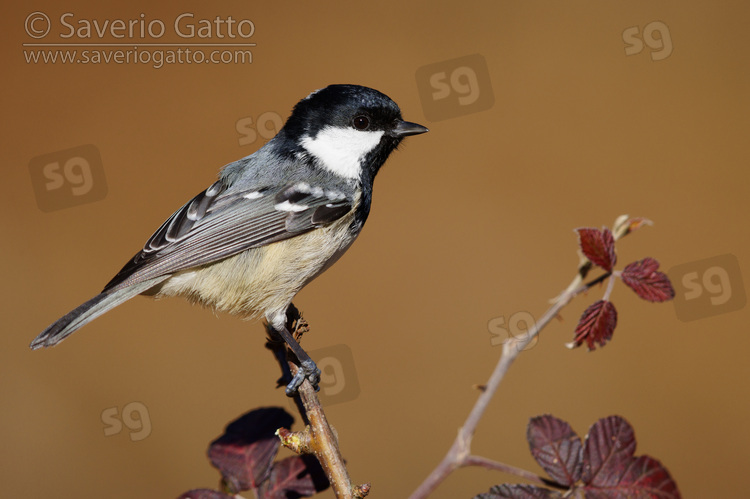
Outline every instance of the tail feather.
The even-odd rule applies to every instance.
[[[152,287],[164,278],[139,283],[120,289],[101,293],[76,308],[49,326],[31,342],[30,347],[35,350],[44,347],[54,346],[81,327],[115,307]]]

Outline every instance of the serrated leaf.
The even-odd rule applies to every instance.
[[[623,418],[619,416],[611,416],[599,420],[592,425],[585,439],[583,454],[584,463],[582,480],[585,484],[600,487],[607,487],[617,483],[618,472],[620,476],[634,454],[636,443],[632,426]]]
[[[674,298],[675,294],[674,290],[668,277],[663,273],[658,271],[659,265],[658,261],[652,258],[648,258],[629,264],[621,273],[621,277],[624,283],[634,291],[640,297],[648,301],[655,302],[662,302],[670,300]]]
[[[275,463],[266,482],[264,482],[260,490],[260,499],[286,499],[290,497],[308,497],[328,488],[329,482],[323,470],[315,457],[311,455],[303,455],[301,456],[292,456]]]
[[[591,428],[584,444],[584,469],[582,478],[587,499],[600,499],[637,497],[667,499],[677,499],[681,497],[676,484],[665,467],[657,460],[647,456],[634,457],[636,442],[632,426],[621,416],[611,416],[598,421]]]
[[[617,488],[618,490],[633,491],[627,494],[631,496],[648,494],[648,497],[669,498],[679,498],[680,494],[676,484],[665,467],[657,460],[648,456],[641,456],[634,459],[619,482]]]
[[[564,497],[559,492],[536,486],[523,484],[500,484],[492,487],[488,493],[483,493],[476,496],[472,499],[558,499]]]
[[[610,301],[604,300],[599,300],[587,308],[583,313],[579,321],[575,331],[574,347],[578,347],[585,341],[590,351],[594,350],[597,343],[602,347],[611,339],[617,323],[617,312],[614,306]]]
[[[580,479],[582,470],[582,444],[580,439],[567,422],[550,415],[543,415],[531,419],[527,429],[527,437],[533,457],[555,482],[569,487]]]
[[[195,489],[187,492],[178,497],[177,499],[233,499],[235,496],[228,495],[221,492],[209,489]]]
[[[225,428],[225,433],[213,442],[209,447],[208,456],[213,465],[220,470],[229,488],[235,492],[257,488],[268,476],[272,462],[281,443],[275,433],[279,427],[290,428],[294,420],[283,408],[274,407],[252,410],[231,423]]]
[[[593,228],[579,228],[577,230],[579,237],[579,244],[583,253],[591,262],[609,272],[611,272],[617,260],[615,250],[615,241],[612,233],[608,228],[604,228],[603,231]]]

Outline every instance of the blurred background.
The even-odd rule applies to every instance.
[[[172,211],[213,182],[220,167],[263,146],[302,96],[329,83],[357,83],[377,88],[398,102],[406,119],[429,126],[429,134],[408,138],[379,174],[368,226],[346,256],[294,300],[312,326],[302,343],[324,370],[322,396],[354,481],[373,483],[371,498],[407,497],[443,457],[500,355],[503,339],[520,333],[573,278],[577,265],[575,228],[610,226],[618,215],[646,216],[655,222],[618,243],[618,268],[650,255],[675,281],[676,301],[651,305],[617,282],[612,297],[620,316],[611,344],[592,353],[566,350],[581,312],[605,292],[599,287],[576,299],[513,366],[484,417],[473,442],[473,453],[542,473],[529,454],[525,434],[528,418],[549,412],[568,421],[582,436],[599,417],[621,414],[635,427],[639,454],[651,454],[667,466],[685,497],[736,497],[744,494],[750,415],[746,289],[748,285],[748,129],[750,113],[748,7],[738,2],[585,2],[298,2],[286,9],[259,2],[183,3],[178,7],[142,2],[106,6],[98,2],[6,4],[0,32],[5,80],[2,94],[3,234],[2,335],[0,339],[0,479],[4,497],[175,497],[194,487],[217,488],[219,475],[206,458],[206,448],[231,420],[256,407],[283,406],[299,417],[275,382],[279,369],[264,345],[263,324],[215,314],[179,300],[152,301],[140,296],[101,317],[53,350],[30,352],[28,343],[49,324],[99,291]],[[515,477],[479,469],[462,469],[450,476],[433,498],[468,498]]]

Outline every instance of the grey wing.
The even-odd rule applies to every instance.
[[[354,208],[354,200],[340,192],[301,182],[281,186],[229,192],[222,182],[218,181],[198,195],[172,215],[151,237],[144,246],[104,288],[104,292],[127,287],[157,277],[217,261],[251,248],[294,237],[337,220]]]

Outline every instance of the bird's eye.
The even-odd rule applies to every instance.
[[[369,127],[370,121],[368,117],[363,115],[359,115],[354,117],[352,121],[352,125],[358,130],[365,130]]]

